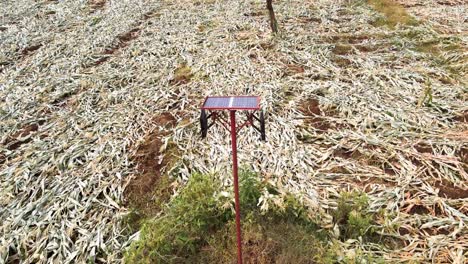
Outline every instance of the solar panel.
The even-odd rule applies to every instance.
[[[231,110],[254,110],[259,109],[259,100],[260,100],[258,96],[215,96],[211,97],[207,97],[201,109],[216,110],[220,110],[224,109]]]

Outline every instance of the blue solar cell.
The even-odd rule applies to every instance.
[[[208,97],[204,103],[203,108],[212,109],[216,108],[217,109],[241,109],[258,108],[258,97],[254,96],[242,96],[236,97],[235,95],[231,97]]]
[[[230,98],[228,97],[208,97],[204,105],[204,107],[217,108],[226,108],[229,106]]]
[[[257,106],[257,97],[236,97],[233,102],[232,107],[239,108],[253,108]]]

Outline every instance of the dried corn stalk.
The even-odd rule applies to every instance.
[[[390,262],[410,260],[463,263],[466,257],[467,238],[466,173],[467,125],[462,121],[467,110],[465,76],[450,71],[466,72],[466,4],[462,3],[448,7],[432,2],[410,8],[410,14],[431,20],[411,28],[398,27],[393,31],[384,27],[374,27],[369,23],[379,15],[365,5],[352,5],[353,1],[293,1],[276,6],[285,34],[280,38],[271,38],[266,17],[254,15],[264,9],[264,1],[142,1],[109,1],[98,9],[87,1],[41,1],[22,0],[1,2],[0,51],[0,262],[21,260],[25,263],[119,262],[132,238],[120,221],[127,211],[122,205],[122,193],[129,180],[139,176],[130,160],[139,141],[150,131],[161,128],[152,118],[166,112],[174,113],[179,124],[165,140],[176,144],[181,156],[175,167],[165,169],[185,181],[193,171],[215,172],[230,185],[230,154],[228,138],[224,130],[214,127],[206,141],[200,141],[197,124],[198,106],[205,95],[246,93],[261,95],[267,115],[268,143],[260,143],[254,130],[239,137],[239,160],[242,165],[253,170],[285,192],[292,192],[320,210],[325,228],[331,225],[327,212],[336,205],[335,200],[342,189],[359,189],[369,193],[371,210],[384,209],[397,217],[382,225],[385,234],[401,238],[406,243],[402,249],[376,251],[372,246],[350,241],[341,246],[348,251],[376,252]],[[412,45],[427,38],[443,38],[434,29],[443,28],[451,37],[443,43],[461,45],[464,49],[446,50],[439,55],[447,64],[437,65],[432,55],[412,49]],[[427,77],[432,83],[433,98],[431,107],[416,107]],[[190,67],[191,77],[185,82],[173,83],[175,71],[181,64]],[[307,99],[317,100],[320,111],[298,111]],[[400,230],[386,228],[395,223],[401,226]],[[416,31],[419,39],[408,39]]]

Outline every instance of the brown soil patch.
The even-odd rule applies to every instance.
[[[348,170],[344,167],[340,166],[337,166],[333,167],[329,168],[331,169],[323,170],[323,173],[341,174],[351,174],[352,172]]]
[[[331,36],[331,41],[336,44],[331,50],[333,55],[337,55],[332,58],[332,62],[333,61],[341,66],[347,66],[350,64],[347,60],[345,63],[340,63],[341,55],[342,56],[351,55],[356,54],[357,51],[364,53],[371,52],[375,51],[382,47],[387,46],[382,44],[378,45],[374,45],[365,43],[362,43],[371,37],[364,35],[353,36],[343,35],[337,35],[335,36]]]
[[[352,63],[353,62],[349,59],[338,56],[335,56],[331,58],[331,61],[335,63],[338,66],[344,68],[350,66]]]
[[[304,122],[306,125],[310,125],[320,132],[325,132],[332,128],[339,129],[345,126],[341,124],[334,124],[329,122],[325,117],[326,116],[332,117],[337,115],[335,110],[323,111],[320,107],[319,101],[315,98],[311,98],[303,101],[299,106],[299,110],[307,117]]]
[[[353,159],[357,160],[363,157],[363,155],[360,151],[356,150],[353,151],[348,149],[343,148],[339,148],[334,150],[333,154],[335,157],[339,157],[345,159]]]
[[[320,23],[322,22],[321,18],[311,17],[301,16],[295,20],[298,22],[301,23]]]
[[[415,166],[420,167],[424,165],[422,161],[423,160],[418,157],[413,156],[409,156],[408,158]]]
[[[370,35],[372,36],[366,35],[353,35],[342,34],[338,35],[333,35],[329,37],[333,43],[352,44],[361,44],[361,43],[370,39],[379,39],[383,37],[384,36],[376,35]]]
[[[308,115],[320,115],[321,113],[321,112],[318,99],[313,99],[313,98],[303,102],[300,106],[300,110],[305,114]]]
[[[254,12],[244,13],[244,16],[251,17],[262,16],[266,15],[266,12],[264,11],[252,11]]]
[[[108,56],[104,57],[102,57],[95,61],[91,66],[97,66],[102,64],[107,61],[110,57]]]
[[[365,53],[367,52],[371,52],[375,51],[379,49],[379,46],[377,45],[365,45],[359,44],[361,45],[355,45],[354,47],[361,52]]]
[[[0,32],[7,30],[9,28],[2,26],[0,26]]]
[[[254,53],[249,53],[248,57],[253,60],[258,60],[258,55]]]
[[[461,162],[466,166],[468,166],[468,147],[462,147],[458,152],[457,150],[456,154],[460,159]]]
[[[284,76],[290,76],[303,73],[305,72],[305,68],[303,66],[296,64],[287,64],[285,65]]]
[[[439,189],[439,196],[451,199],[461,199],[468,198],[468,189],[464,189],[456,186],[452,183],[444,179],[440,181],[435,182],[434,186]]]
[[[396,175],[397,173],[393,167],[389,164],[388,163],[384,163],[383,165],[383,169],[385,173],[385,174],[392,175]]]
[[[270,42],[262,42],[259,44],[262,49],[265,50],[270,50],[274,48],[275,48],[275,44]]]
[[[421,230],[431,236],[440,235],[448,235],[453,231],[443,228],[439,228],[441,229],[435,228],[426,228]]]
[[[0,153],[0,165],[2,165],[6,160],[6,156],[4,154]]]
[[[461,115],[454,117],[453,120],[458,122],[467,123],[468,121],[468,111],[464,111]]]
[[[439,0],[435,2],[439,5],[453,6],[457,6],[461,5],[466,4],[466,1],[464,0]]]
[[[51,103],[53,106],[60,107],[64,108],[65,107],[68,105],[70,97],[71,97],[79,93],[80,91],[80,89],[76,89],[78,90],[68,91],[55,98]]]
[[[243,41],[251,39],[256,37],[257,35],[257,33],[251,30],[241,30],[237,32],[236,31],[235,36],[236,40],[241,41]],[[258,44],[256,43],[254,44],[249,44],[246,46],[250,49],[258,48]]]
[[[89,0],[88,3],[91,8],[93,11],[104,8],[105,4],[106,4],[107,0]]]
[[[419,205],[415,204],[417,205],[411,206],[407,209],[407,213],[412,214],[425,215],[430,213],[430,210],[424,206],[423,205]]]
[[[141,30],[141,28],[135,28],[131,30],[130,31],[120,35],[117,37],[120,43],[121,43],[119,47],[121,48],[123,44],[125,44],[130,41],[137,38],[138,36],[138,34]]]
[[[399,227],[398,232],[399,234],[403,236],[409,234],[410,234],[410,230],[408,228],[404,227]]]
[[[398,164],[400,164],[400,162],[394,157],[386,157],[386,159],[379,158],[371,154],[371,156],[370,157],[366,157],[366,164],[371,166],[378,167],[378,168],[383,170],[385,174],[395,176],[393,175],[397,175],[398,171]],[[371,150],[375,149],[375,147],[367,146],[366,147],[366,148]]]
[[[50,10],[48,12],[47,10],[44,14],[47,16],[54,15],[56,14],[56,11]]]
[[[20,147],[20,146],[29,142],[33,139],[32,138],[24,139],[20,139],[26,137],[35,132],[40,128],[38,127],[44,123],[44,121],[40,121],[40,122],[27,125],[8,137],[4,145],[5,145],[7,149],[11,151],[16,149]]]
[[[141,30],[141,28],[135,28],[133,29],[117,36],[113,46],[106,48],[102,54],[101,53],[102,57],[101,57],[92,63],[88,67],[98,66],[110,59],[110,55],[114,54],[121,49],[124,48],[129,45],[129,42],[137,38],[138,37]]]
[[[116,39],[116,45],[110,48],[107,48],[104,52],[104,54],[108,55],[112,55],[113,54],[120,49],[125,47],[128,46],[129,42],[137,38],[141,29],[142,28],[135,28],[131,30],[122,34],[118,35]]]
[[[176,120],[171,114],[166,113],[154,118],[154,122],[164,129],[163,133],[157,129],[146,136],[144,141],[139,145],[135,156],[133,159],[139,174],[131,181],[126,189],[124,194],[129,205],[134,208],[140,213],[147,216],[154,215],[161,210],[161,201],[165,199],[169,199],[171,195],[167,180],[162,177],[161,169],[169,163],[172,157],[168,151],[161,153],[160,150],[163,143],[161,139],[169,133],[167,130],[175,124]],[[159,159],[164,154],[162,161]],[[158,201],[153,200],[157,196]],[[167,187],[165,189],[160,187]]]
[[[27,56],[31,54],[36,51],[44,45],[40,44],[34,44],[36,45],[32,45],[25,48],[21,51],[21,55],[23,56]]]
[[[337,44],[332,50],[333,53],[337,55],[345,55],[354,54],[354,50],[352,46],[348,45]]]
[[[310,118],[306,119],[305,122],[306,124],[311,125],[318,130],[323,132],[329,130],[331,126],[328,121],[321,116],[322,112],[320,108],[319,101],[316,99],[311,98],[311,99],[304,101],[299,107],[299,109],[302,113]]]
[[[432,147],[425,143],[419,143],[414,146],[414,148],[420,153],[424,153],[433,154],[433,150]]]

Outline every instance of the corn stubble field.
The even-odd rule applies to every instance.
[[[140,234],[128,227],[125,220],[134,206],[152,218],[161,213],[154,205],[161,198],[152,192],[160,175],[170,175],[171,181],[168,196],[175,197],[194,172],[214,175],[228,191],[231,185],[229,136],[219,127],[211,128],[207,140],[200,140],[198,124],[199,106],[206,95],[252,94],[262,96],[262,107],[267,114],[267,143],[262,143],[253,128],[239,136],[239,163],[279,190],[273,194],[264,189],[258,205],[262,210],[281,202],[284,194],[293,194],[310,210],[309,214],[328,235],[344,258],[352,259],[356,252],[374,254],[385,262],[446,263],[464,263],[468,255],[468,129],[467,78],[468,4],[462,0],[425,1],[421,0],[293,0],[273,1],[281,33],[273,37],[269,27],[268,14],[263,0],[131,0],[62,0],[5,0],[0,6],[0,263],[110,263],[122,261],[124,253]],[[344,191],[364,192],[369,201],[367,213],[381,212],[373,225],[380,237],[398,240],[397,246],[388,247],[366,242],[359,238],[339,240],[339,225],[331,215]]]

